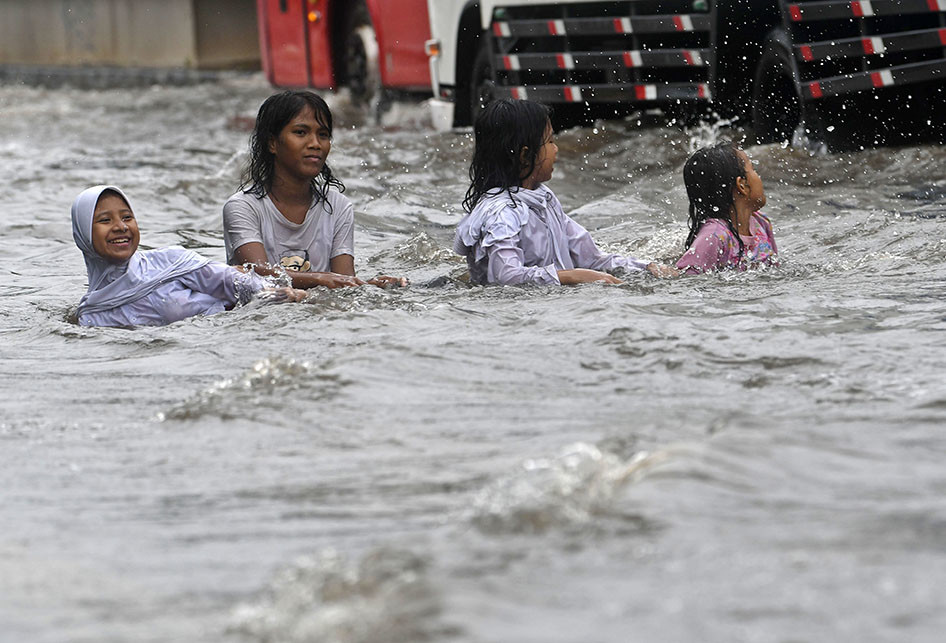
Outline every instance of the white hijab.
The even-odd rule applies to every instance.
[[[128,261],[122,264],[111,263],[102,258],[93,248],[92,237],[93,214],[98,200],[104,191],[111,190],[120,195],[131,208],[129,200],[119,188],[112,186],[100,185],[86,189],[74,201],[71,212],[73,235],[76,244],[83,253],[87,270],[89,287],[87,292],[79,302],[77,314],[81,315],[116,308],[144,297],[165,283],[206,265],[209,261],[196,253],[178,246],[152,250],[135,252]]]

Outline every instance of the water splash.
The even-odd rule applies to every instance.
[[[519,472],[497,482],[480,493],[474,501],[472,522],[485,531],[494,533],[513,532],[543,532],[556,525],[582,525],[609,511],[615,496],[627,485],[639,479],[651,468],[666,459],[666,454],[641,452],[626,460],[585,443],[576,443],[564,449],[556,458],[527,460]]]
[[[314,387],[310,397],[328,396],[335,395],[344,382],[336,376],[317,371],[307,362],[276,357],[260,360],[247,373],[221,381],[165,412],[158,413],[156,419],[160,422],[168,420],[192,420],[207,415],[215,415],[225,419],[239,417],[250,410],[276,403],[272,400],[302,387]],[[278,391],[280,396],[273,396]]]
[[[744,138],[744,135],[734,136],[734,128],[739,119],[738,117],[727,119],[715,117],[710,120],[702,120],[692,126],[684,128],[684,132],[687,137],[686,145],[687,155],[691,154],[699,149],[719,143],[723,138],[724,132],[734,138]]]
[[[333,550],[327,550],[314,557],[303,558],[277,575],[262,597],[255,602],[241,605],[234,610],[230,632],[244,635],[255,641],[287,643],[379,643],[393,641],[423,641],[437,638],[436,618],[439,606],[426,578],[427,563],[417,555],[404,550],[380,549],[369,553],[354,564]]]

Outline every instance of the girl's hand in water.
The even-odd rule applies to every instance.
[[[561,270],[557,272],[561,285],[573,285],[582,283],[601,282],[618,285],[623,283],[621,280],[607,273],[588,269],[574,269],[570,270]]]
[[[400,277],[395,277],[383,275],[380,275],[366,282],[368,284],[374,285],[382,288],[405,287],[410,283],[406,278]]]
[[[308,293],[304,290],[297,289],[286,287],[270,289],[264,290],[262,294],[265,299],[272,303],[301,302],[306,298]]]
[[[646,270],[656,277],[661,278],[668,278],[680,276],[681,272],[677,269],[675,267],[652,262],[646,266]]]
[[[296,279],[295,275],[301,275],[306,276],[306,282],[305,287],[324,286],[329,288],[350,287],[354,287],[364,285],[364,281],[354,276],[330,272],[314,273],[288,273],[293,276],[294,286]],[[307,284],[311,281],[312,285]]]

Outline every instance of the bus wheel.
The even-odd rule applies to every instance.
[[[803,105],[798,74],[788,36],[781,28],[772,31],[766,40],[763,51],[755,72],[751,107],[752,126],[758,143],[791,142],[797,129],[803,122]]]
[[[472,69],[469,95],[470,99],[470,123],[474,124],[479,114],[495,97],[495,82],[492,67],[488,39],[484,37],[481,41]]]
[[[344,55],[345,75],[352,96],[355,101],[367,103],[380,94],[379,49],[368,9],[364,2],[359,1],[350,15],[345,33],[345,51]]]

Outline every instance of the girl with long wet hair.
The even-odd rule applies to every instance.
[[[228,262],[233,265],[252,265],[259,274],[273,274],[277,271],[287,274],[295,288],[358,286],[367,283],[382,286],[406,284],[406,280],[383,276],[364,282],[354,275],[354,217],[352,204],[342,193],[345,188],[326,162],[332,146],[333,122],[331,111],[323,99],[310,91],[286,91],[269,97],[260,108],[250,142],[250,154],[239,191],[229,198],[223,209],[224,238]]]
[[[729,267],[744,269],[752,264],[777,264],[777,249],[770,220],[758,210],[767,203],[762,181],[747,154],[733,143],[728,141],[697,150],[687,161],[684,167],[684,180],[689,200],[689,230],[685,245],[686,251],[676,265],[679,270],[692,274],[718,270]]]
[[[551,178],[558,151],[547,107],[530,101],[503,99],[489,104],[480,114],[474,126],[475,148],[470,170],[470,185],[463,203],[467,214],[458,225],[453,250],[467,258],[471,284],[574,284],[598,281],[621,283],[611,272],[648,270],[664,277],[673,269],[649,262],[601,251],[584,228],[565,214],[559,201],[544,183]]]

